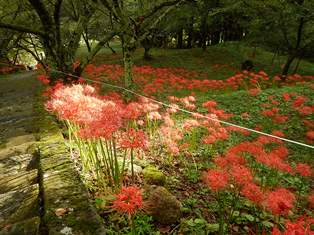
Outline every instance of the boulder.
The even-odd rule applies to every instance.
[[[163,186],[165,184],[166,180],[166,176],[159,170],[155,167],[153,166],[149,166],[145,168],[144,167],[143,174],[144,180],[147,184]]]
[[[181,214],[181,204],[166,188],[159,186],[155,188],[154,187],[150,193],[149,191],[149,195],[147,203],[147,211],[154,219],[154,220],[163,225],[170,225],[177,222],[180,218]]]

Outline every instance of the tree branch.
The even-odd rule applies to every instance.
[[[40,0],[28,0],[32,6],[33,8],[36,12],[41,21],[42,26],[44,27],[45,31],[49,32],[53,26],[53,23],[48,11],[45,6],[43,2]]]
[[[156,6],[153,8],[148,12],[144,15],[143,14],[144,19],[149,18],[159,11],[166,7],[172,6],[177,4],[181,2],[185,2],[187,0],[173,0],[175,1],[170,1],[164,2],[157,6]]]
[[[10,29],[11,30],[19,32],[28,33],[36,35],[43,37],[46,37],[46,34],[44,32],[35,30],[22,26],[16,25],[0,22],[0,28]]]

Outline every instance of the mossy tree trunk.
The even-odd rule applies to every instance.
[[[126,88],[131,88],[131,87],[133,83],[133,78],[132,67],[133,63],[132,58],[132,52],[133,52],[135,47],[133,46],[132,45],[132,38],[127,36],[122,36],[121,39],[122,37],[123,56],[124,75],[124,84]]]

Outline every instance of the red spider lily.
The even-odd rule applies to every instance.
[[[273,120],[274,122],[279,124],[282,123],[286,122],[289,118],[288,116],[282,115],[277,115],[273,117]]]
[[[148,119],[151,120],[161,120],[162,118],[161,114],[159,112],[155,111],[151,112],[149,112],[147,116]]]
[[[134,186],[130,186],[128,187],[122,187],[122,189],[120,193],[115,195],[115,199],[111,207],[118,211],[122,213],[127,213],[130,217],[143,207],[142,198],[141,192],[139,188]]]
[[[141,104],[134,102],[132,102],[127,105],[126,106],[123,112],[123,114],[124,118],[133,120],[137,120],[143,113],[143,108]]]
[[[230,166],[240,165],[244,165],[246,164],[246,160],[245,157],[239,156],[229,153],[227,153],[225,157],[225,158]]]
[[[268,117],[272,117],[276,114],[271,110],[264,110],[260,113],[264,116]]]
[[[178,129],[174,126],[174,122],[169,116],[167,121],[159,128],[162,138],[162,142],[167,148],[168,152],[174,156],[176,156],[180,154],[180,151],[178,145],[176,141],[181,140],[183,137],[183,133]]]
[[[264,195],[259,186],[251,182],[252,183],[248,183],[243,186],[240,192],[241,195],[252,201],[257,204],[261,204],[261,203],[264,199]]]
[[[305,103],[306,99],[306,97],[302,96],[297,96],[294,102],[293,103],[293,107],[296,108],[300,107],[301,106]]]
[[[250,134],[251,133],[247,130],[233,126],[229,126],[226,128],[228,131],[232,131],[240,133],[246,136],[249,136]]]
[[[261,89],[257,88],[252,88],[254,89],[249,89],[248,92],[251,96],[256,96],[261,93]]]
[[[261,145],[249,142],[242,142],[237,145],[233,146],[234,147],[229,148],[227,152],[231,154],[231,153],[235,154],[239,154],[245,152],[252,154],[254,156],[258,156],[264,154],[265,154],[265,152],[262,147]]]
[[[202,106],[207,108],[210,109],[211,109],[217,106],[217,102],[212,100],[211,100],[204,102],[202,105]]]
[[[281,158],[273,154],[265,154],[256,157],[256,161],[257,161],[269,167],[280,171],[289,173],[293,173],[292,167],[288,164],[284,162]]]
[[[125,133],[122,134],[120,143],[122,148],[126,148],[133,149],[138,148],[145,149],[147,146],[147,138],[144,132],[141,130],[135,131],[137,130],[132,129],[128,129]]]
[[[282,232],[278,229],[274,227],[272,231],[272,235],[314,235],[314,232],[312,228],[311,227],[314,223],[313,219],[311,217],[307,217],[303,216],[295,222],[289,221],[288,220],[285,224],[285,230],[286,231]]]
[[[273,100],[270,102],[274,105],[279,105],[280,103],[280,102],[276,100]]]
[[[255,142],[255,143],[259,145],[263,145],[273,143],[282,144],[283,141],[279,139],[272,137],[261,135],[262,136],[259,136]]]
[[[50,83],[49,76],[42,74],[44,75],[40,75],[36,78],[44,84],[47,85]]]
[[[310,131],[306,132],[306,137],[312,140],[314,140],[314,131]]]
[[[289,153],[288,149],[284,146],[280,146],[276,148],[271,151],[270,154],[271,155],[278,157],[283,160],[286,159]]]
[[[300,163],[296,165],[296,169],[295,169],[297,173],[299,173],[301,176],[308,177],[312,176],[313,173],[311,167],[309,165],[301,163]]]
[[[295,197],[293,193],[286,189],[282,188],[278,188],[267,195],[266,202],[266,207],[275,215],[287,215],[290,210],[292,209],[295,199]]]
[[[217,192],[217,191],[225,189],[227,187],[229,180],[229,176],[227,172],[226,171],[218,170],[214,170],[212,169],[207,172],[206,172],[203,177],[204,182],[206,183],[208,187]]]
[[[307,116],[312,114],[313,112],[312,108],[309,106],[305,106],[303,107],[298,109],[298,112],[302,115]]]
[[[314,123],[312,121],[308,120],[304,119],[306,120],[303,120],[304,125],[310,128],[313,128],[314,130]]]
[[[197,120],[193,119],[189,119],[185,120],[182,127],[184,128],[182,129],[188,130],[192,129],[191,128],[200,126],[200,124]]]
[[[274,130],[274,132],[273,130],[271,134],[279,137],[285,137],[285,134],[282,132],[278,130]]]
[[[234,180],[236,184],[240,185],[241,186],[245,185],[253,181],[253,177],[251,171],[246,167],[242,165],[236,165],[231,168],[230,173]]]
[[[283,98],[286,102],[290,100],[290,94],[288,93],[283,93],[282,96]]]

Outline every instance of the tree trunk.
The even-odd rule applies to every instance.
[[[293,72],[295,74],[296,74],[299,68],[301,61],[302,57],[299,57],[297,63]]]
[[[131,87],[133,82],[132,69],[132,61],[131,52],[128,47],[129,46],[125,46],[124,51],[123,59],[124,63],[124,84],[126,88],[130,88]]]
[[[192,29],[191,31],[190,29],[188,33],[187,44],[187,48],[192,48],[193,33]]]
[[[111,50],[112,54],[116,54],[116,52],[110,45],[108,41],[106,44],[106,46]]]
[[[287,76],[292,63],[296,57],[293,55],[289,55],[282,71],[282,75],[281,78],[284,82],[285,81]]]
[[[187,48],[192,48],[193,35],[194,35],[193,31],[193,27],[194,17],[191,17],[189,26],[188,27],[188,33],[187,44]]]
[[[85,42],[86,46],[88,50],[88,52],[91,52],[91,48],[88,38],[87,33],[85,36],[84,32],[82,35]]]
[[[208,28],[207,23],[208,12],[209,12],[206,8],[205,12],[203,12],[201,20],[200,31],[200,44],[203,50],[205,51],[207,46],[206,44],[207,40],[208,33],[207,26]]]
[[[182,49],[183,47],[183,29],[182,28],[178,31],[177,36],[177,49]]]
[[[149,53],[150,47],[146,47],[148,46],[144,47],[144,59],[147,60],[151,59],[151,57]]]

